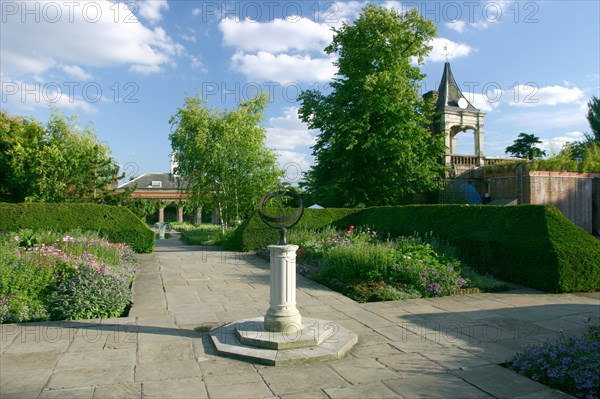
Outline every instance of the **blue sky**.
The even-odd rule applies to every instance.
[[[286,167],[289,181],[295,180],[299,171],[306,171],[313,161],[310,148],[318,131],[310,131],[298,120],[296,95],[305,88],[325,89],[335,73],[333,58],[322,51],[332,38],[331,27],[356,18],[365,1],[186,1],[144,0],[113,2],[97,0],[20,1],[0,0],[0,53],[1,107],[16,115],[30,115],[46,122],[52,104],[68,115],[77,114],[82,122],[94,121],[99,139],[108,145],[128,176],[169,170],[169,119],[183,103],[185,94],[202,94],[210,107],[229,108],[259,90],[271,94],[264,125],[267,130],[267,145],[276,150],[281,165]],[[541,137],[544,149],[557,152],[564,142],[579,140],[589,129],[585,116],[591,95],[600,96],[600,6],[598,1],[389,1],[377,3],[401,11],[415,7],[438,27],[438,37],[431,43],[434,48],[422,68],[427,75],[422,92],[437,88],[447,56],[457,81],[466,97],[486,114],[484,154],[500,157],[521,131]],[[472,155],[473,137],[466,133],[458,136],[458,151]]]

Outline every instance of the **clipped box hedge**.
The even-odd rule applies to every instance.
[[[279,242],[279,234],[278,230],[268,227],[257,215],[249,220],[244,221],[235,231],[233,241],[227,249],[242,251],[249,251],[258,249]],[[359,209],[333,208],[321,209],[313,209],[307,208],[298,224],[292,228],[320,229],[329,225],[334,225],[339,220],[359,211]]]
[[[323,221],[316,228],[327,225],[326,220],[331,220],[330,224],[340,228],[346,228],[350,225],[372,227],[384,238],[388,233],[391,237],[430,233],[453,244],[459,250],[464,262],[482,272],[487,272],[496,277],[541,290],[553,292],[572,292],[595,291],[600,289],[600,242],[565,218],[555,207],[544,205],[527,205],[503,207],[462,205],[411,205],[407,206],[383,207],[348,210],[310,210],[307,216]],[[257,216],[239,230],[245,250],[256,249],[276,241],[276,234],[268,231]],[[310,214],[324,212],[322,217]]]
[[[51,229],[57,231],[67,231],[73,229],[79,229],[85,231],[95,231],[112,243],[119,242],[129,244],[136,253],[148,253],[154,251],[155,234],[136,216],[128,208],[115,206],[77,203],[28,203],[14,204],[0,203],[0,231],[8,232],[26,228],[34,230],[45,229]]]

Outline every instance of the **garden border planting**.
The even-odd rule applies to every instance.
[[[125,243],[131,246],[136,253],[151,253],[154,249],[155,233],[151,230],[134,214],[128,208],[116,206],[78,203],[24,203],[16,204],[0,203],[0,232],[17,231],[21,229],[42,230],[52,230],[60,232],[76,229],[84,231],[95,231],[112,243]]]
[[[330,224],[341,229],[353,225],[368,226],[378,231],[381,236],[397,237],[431,233],[440,239],[447,240],[458,249],[461,257],[466,264],[483,273],[489,273],[495,277],[541,290],[553,292],[573,292],[594,291],[600,289],[600,242],[565,218],[556,208],[546,205],[525,205],[506,207],[460,205],[409,205],[405,206],[376,207],[363,209],[330,209],[318,210],[308,209],[298,226],[318,229]],[[236,249],[246,251],[258,249],[277,241],[276,232],[270,231],[257,216],[238,227],[236,234]]]

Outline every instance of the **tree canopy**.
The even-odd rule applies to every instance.
[[[592,96],[588,103],[588,112],[586,116],[592,130],[592,134],[587,137],[589,141],[600,143],[600,100],[598,97]]]
[[[531,160],[545,156],[546,152],[537,147],[536,145],[543,143],[539,138],[532,134],[521,132],[511,146],[506,147],[505,153],[510,154],[515,157]]]
[[[265,130],[259,125],[264,115],[264,111],[268,98],[263,94],[255,98],[241,103],[236,108],[227,112],[219,109],[210,110],[199,95],[195,97],[186,96],[184,103],[170,119],[172,129],[170,140],[177,165],[176,170],[187,182],[187,188],[191,195],[191,201],[198,205],[217,208],[224,223],[250,216],[255,210],[260,197],[266,193],[270,187],[278,183],[281,172],[276,166],[276,157],[273,151],[265,147],[264,143],[266,136]]]
[[[303,91],[299,98],[301,105],[298,116],[311,127],[320,131],[313,149],[315,164],[306,175],[302,185],[314,199],[322,205],[351,207],[396,204],[406,195],[436,187],[442,168],[440,161],[445,149],[442,135],[433,136],[428,128],[432,105],[425,102],[419,93],[420,83],[424,77],[418,66],[431,49],[429,44],[437,31],[432,22],[420,17],[416,9],[402,14],[373,4],[367,4],[354,24],[345,23],[334,31],[333,42],[324,50],[328,54],[337,54],[338,74],[331,83],[331,92],[327,95],[315,90]]]
[[[9,202],[77,202],[86,201],[102,203],[118,201],[124,196],[115,194],[114,186],[118,178],[119,166],[110,155],[110,148],[99,141],[91,124],[80,127],[76,116],[69,118],[55,109],[45,127],[35,119],[13,116],[4,111],[0,112],[0,201]]]

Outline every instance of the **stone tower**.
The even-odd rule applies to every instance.
[[[450,167],[475,167],[484,165],[483,143],[484,139],[484,119],[485,113],[476,108],[465,98],[455,80],[449,63],[446,61],[438,90],[426,93],[425,98],[433,98],[435,102],[435,115],[432,127],[434,134],[444,134],[446,147],[446,151],[444,159],[444,165]],[[456,135],[472,129],[474,136],[474,155],[463,154],[456,154]]]

